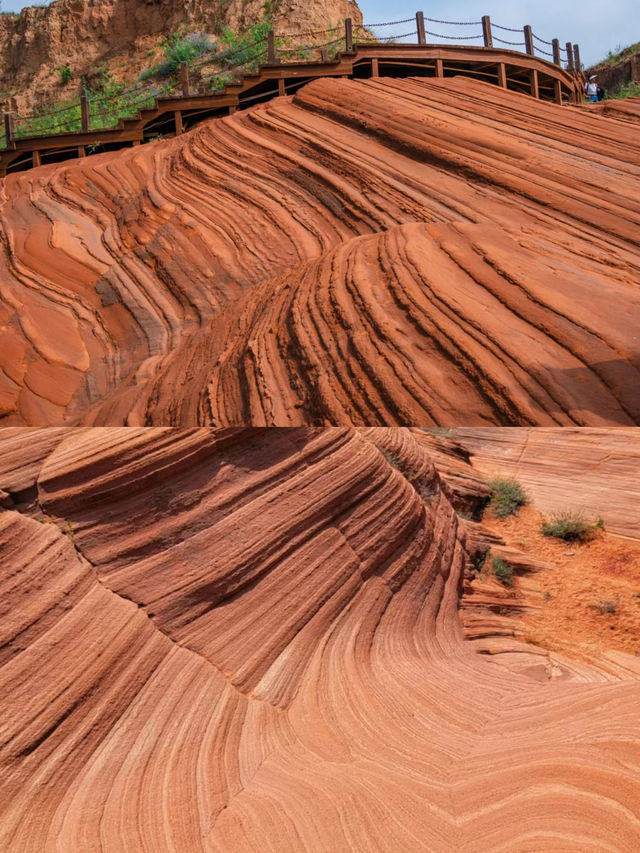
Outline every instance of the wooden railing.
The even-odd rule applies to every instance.
[[[150,121],[159,121],[169,113],[177,134],[186,129],[182,118],[215,113],[223,108],[231,112],[258,100],[288,93],[296,80],[325,76],[351,76],[364,59],[370,62],[370,76],[378,76],[380,65],[386,63],[388,73],[397,73],[405,58],[406,74],[419,73],[420,62],[434,77],[456,72],[489,79],[501,86],[557,100],[577,96],[580,86],[580,47],[568,42],[563,49],[557,38],[547,42],[535,34],[529,25],[517,30],[493,24],[488,15],[476,22],[451,22],[428,18],[420,11],[414,18],[371,25],[357,25],[350,18],[338,27],[295,36],[270,32],[264,40],[244,45],[236,54],[207,55],[189,65],[183,61],[169,89],[139,83],[117,94],[114,108],[108,97],[82,92],[77,101],[48,113],[40,109],[30,116],[19,115],[13,110],[4,112],[4,146],[0,138],[0,176],[10,168],[28,168],[41,163],[41,152],[77,148],[73,156],[85,156],[95,144],[137,144],[153,137],[145,129]],[[463,26],[466,34],[454,36],[428,30],[426,25]],[[19,151],[30,152],[31,162],[17,163]],[[278,85],[264,97],[261,89],[273,79]],[[542,96],[539,87],[539,74],[550,82]],[[481,66],[494,63],[496,72],[483,72]],[[521,81],[507,75],[509,69],[520,73]],[[42,129],[49,119],[60,129]],[[224,84],[224,75],[233,75],[233,82]],[[230,60],[222,65],[220,58]]]

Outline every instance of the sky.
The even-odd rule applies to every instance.
[[[487,13],[493,21],[504,26],[517,28],[529,23],[536,34],[548,42],[557,36],[563,45],[568,41],[580,44],[582,62],[588,66],[605,57],[608,52],[640,40],[640,14],[637,0],[540,0],[451,0],[446,2],[415,0],[358,0],[367,24],[411,17],[421,5],[426,17],[452,21],[478,21]],[[446,35],[474,33],[474,27],[449,27],[427,23],[427,30]],[[20,0],[0,0],[3,11],[17,11],[29,4]],[[518,35],[500,32],[505,39],[519,41]]]

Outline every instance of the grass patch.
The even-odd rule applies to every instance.
[[[519,482],[513,478],[493,478],[488,484],[491,490],[490,506],[497,518],[505,518],[517,513],[521,506],[527,505],[528,500],[527,496]]]
[[[604,530],[604,522],[601,518],[593,523],[588,522],[579,512],[566,512],[554,516],[547,520],[543,521],[541,529],[544,536],[563,540],[569,542],[586,542],[592,540],[600,530]]]
[[[623,99],[632,97],[636,98],[640,97],[640,83],[633,81],[631,81],[621,86],[619,89],[607,94],[608,99]]]
[[[195,60],[215,50],[215,44],[207,33],[197,32],[186,34],[182,32],[176,32],[161,43],[165,59],[157,68],[157,73],[163,76],[169,76],[176,72],[182,62],[191,63]]]
[[[492,570],[495,577],[505,586],[513,586],[513,568],[506,560],[500,557],[492,557]]]
[[[73,72],[69,65],[67,64],[56,67],[56,71],[59,73],[61,85],[65,85],[70,82],[73,77]]]

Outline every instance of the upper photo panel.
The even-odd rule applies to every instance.
[[[415,11],[406,4],[356,3],[340,0],[199,2],[58,0],[38,9],[6,1],[0,20],[0,400],[0,427],[66,425],[238,425],[603,426],[640,425],[640,45],[606,56],[607,47],[576,16],[549,12],[530,24],[498,13],[476,14],[476,3],[452,5],[449,15]]]

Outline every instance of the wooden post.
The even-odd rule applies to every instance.
[[[436,77],[443,78],[444,76],[443,59],[437,58],[435,63]]]
[[[77,150],[77,152],[78,158],[82,158],[86,157],[86,151],[85,146],[79,146]]]
[[[189,88],[189,70],[188,63],[184,61],[180,63],[179,70],[179,80],[183,96],[188,97],[190,93]]]
[[[484,42],[484,46],[489,48],[493,47],[492,36],[492,32],[491,25],[490,16],[482,16],[482,25]]]
[[[6,147],[11,148],[15,147],[15,118],[13,112],[6,112],[4,116],[4,122],[6,141]]]
[[[556,103],[562,105],[563,101],[562,92],[562,88],[560,80],[554,80],[555,97]]]
[[[418,35],[418,42],[421,46],[426,44],[426,33],[425,28],[424,13],[421,11],[416,14],[417,29]]]
[[[180,111],[175,111],[174,114],[175,126],[176,136],[183,134],[183,126],[182,115]]]
[[[561,66],[561,62],[560,47],[559,39],[556,38],[552,40],[553,61],[555,65]]]
[[[582,70],[579,45],[574,43],[573,47],[575,71],[581,72]]]
[[[570,72],[574,70],[574,66],[573,47],[571,42],[566,42],[567,64],[567,68]]]
[[[353,52],[353,24],[351,18],[345,18],[345,32],[346,52]]]
[[[532,69],[530,73],[531,87],[531,93],[533,97],[539,99],[539,86],[538,73],[536,69]]]
[[[273,65],[278,64],[278,60],[277,56],[275,38],[275,32],[271,29],[268,34],[268,64]]]
[[[321,51],[321,61],[324,63],[330,62],[329,61],[328,49],[324,48]]]
[[[532,29],[530,25],[526,25],[523,29],[525,42],[525,49],[526,53],[530,55],[534,55],[534,45],[533,38]]]
[[[41,165],[41,156],[40,151],[36,150],[35,149],[32,153],[32,163],[33,167],[37,167]]]
[[[505,63],[498,63],[498,85],[506,90],[507,86],[506,67]]]
[[[86,93],[83,93],[80,98],[81,108],[81,127],[83,132],[86,132],[90,130],[90,110],[89,101]]]
[[[372,60],[371,73],[371,77],[379,77],[379,62],[378,58],[373,58]]]
[[[283,78],[279,78],[278,81],[278,92],[279,96],[285,96],[286,94],[285,80]]]

